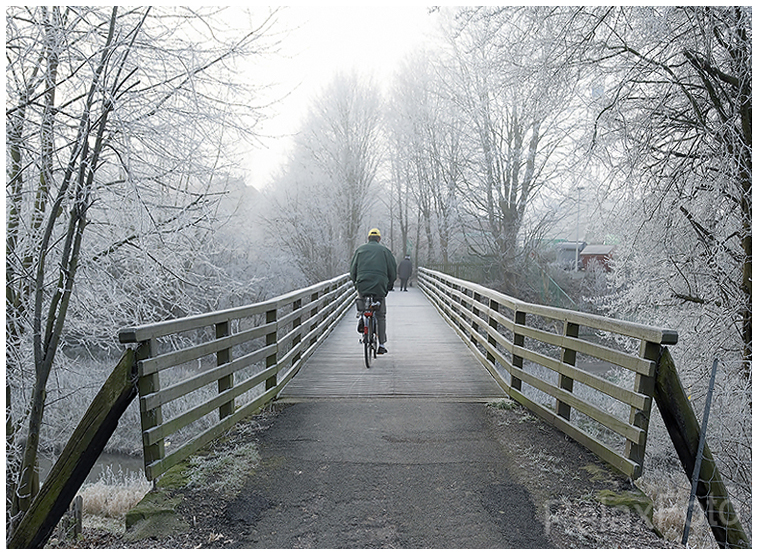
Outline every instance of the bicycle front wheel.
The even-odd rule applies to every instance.
[[[370,368],[371,362],[371,353],[373,333],[373,327],[371,318],[364,322],[364,334],[363,338],[364,348],[364,359],[366,368]]]
[[[372,322],[371,329],[372,327],[371,340],[371,349],[373,358],[377,358],[378,342],[378,322],[375,316],[372,318]]]

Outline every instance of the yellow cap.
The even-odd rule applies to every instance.
[[[368,235],[368,237],[381,237],[381,235],[379,229],[375,228],[371,229]]]

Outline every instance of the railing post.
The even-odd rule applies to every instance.
[[[472,312],[476,317],[480,317],[480,312],[475,303],[481,302],[481,297],[479,293],[475,292],[473,293]],[[472,330],[479,333],[479,325],[474,321],[472,321]],[[470,338],[474,343],[475,339],[473,334],[473,332]]]
[[[566,420],[570,420],[571,406],[561,401],[556,399],[556,413]],[[562,362],[572,366],[576,366],[576,351],[563,347]],[[574,380],[571,378],[560,373],[558,387],[572,393]],[[564,324],[564,336],[569,337],[578,337],[579,326],[566,320]]]
[[[495,337],[489,333],[489,330],[498,331],[498,322],[491,314],[499,312],[499,305],[494,299],[490,299],[488,304],[490,311],[488,319],[488,329],[487,338],[488,344],[492,346],[493,349],[497,349],[497,342]],[[496,357],[487,349],[486,358],[493,366],[496,364]]]
[[[463,313],[462,308],[466,306],[462,298],[467,295],[467,290],[463,286],[457,285],[455,287],[459,292],[461,297],[459,302],[452,308],[458,316],[456,319],[456,324],[462,332],[466,329],[463,324]]]
[[[525,326],[526,324],[526,313],[522,311],[514,310],[514,324]],[[510,387],[518,391],[521,391],[522,380],[516,377],[511,374],[511,380]],[[512,363],[515,368],[523,369],[523,358],[515,353],[512,356]],[[524,347],[525,341],[524,335],[514,332],[514,346]]]
[[[318,306],[314,306],[310,313],[310,318],[314,318],[319,312]],[[317,292],[311,295],[311,303],[315,303],[319,297],[319,293]],[[319,322],[315,322],[310,326],[309,332],[314,330],[319,324]],[[313,345],[318,339],[318,336],[312,337],[310,342],[309,347]]]
[[[229,347],[216,352],[216,356],[217,362],[217,366],[221,366],[232,361],[232,349]],[[223,377],[218,380],[218,390],[219,394],[233,387],[234,383],[234,378],[233,373]],[[235,400],[233,399],[219,407],[219,418],[222,420],[234,413],[235,407]],[[218,322],[215,326],[216,338],[226,337],[230,335],[230,321]]]
[[[638,464],[637,474],[631,478],[635,479],[641,475],[642,471],[650,417],[651,403],[649,403],[644,411],[631,407],[629,423],[643,430],[639,444],[627,439],[625,449],[625,456]],[[636,373],[634,391],[653,399],[655,392],[655,372],[651,377]],[[640,358],[658,362],[661,354],[661,344],[642,340],[640,347]]]
[[[301,333],[297,333],[293,338],[292,342],[291,349],[294,349],[301,341],[302,335]],[[302,299],[298,299],[293,302],[292,308],[293,312],[299,311],[302,305]],[[297,329],[301,326],[302,320],[301,316],[299,314],[293,321],[293,330]],[[293,356],[292,362],[293,366],[301,357],[301,352],[299,352]]]
[[[276,352],[266,357],[266,368],[269,369],[277,366],[278,353]],[[277,344],[277,334],[278,328],[275,328],[274,331],[266,335],[266,346]],[[277,322],[277,309],[275,308],[266,312],[266,323],[268,324]],[[267,390],[277,387],[277,374],[275,374],[266,379],[265,386],[266,390]]]
[[[146,444],[147,436],[146,431],[163,423],[162,409],[160,405],[150,410],[144,410],[140,400],[141,425],[143,441],[144,464],[146,477],[149,481],[153,479],[152,472],[149,467],[153,463],[164,458],[165,454],[165,443],[163,439],[154,444]],[[138,376],[138,390],[140,399],[149,394],[158,392],[160,388],[160,382],[158,373],[152,373],[146,376]],[[139,368],[139,361],[149,359],[157,354],[157,343],[155,338],[140,342],[135,352],[135,358]]]
[[[456,303],[453,299],[452,291],[457,291],[460,287],[457,285],[446,279],[441,279],[440,282],[449,289],[441,293],[442,295],[447,296],[451,313],[451,317],[455,314],[457,314],[457,308]],[[456,318],[452,318],[454,320]]]

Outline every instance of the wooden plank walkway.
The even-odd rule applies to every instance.
[[[326,340],[314,353],[300,371],[282,391],[279,398],[290,402],[319,398],[395,397],[423,397],[462,401],[484,401],[505,397],[503,391],[419,290],[411,287],[408,292],[394,291],[388,295],[387,334],[388,354],[379,356],[369,369],[365,368],[354,309],[350,310]]]

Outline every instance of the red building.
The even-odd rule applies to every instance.
[[[609,262],[612,257],[616,247],[613,245],[587,245],[580,253],[581,266],[586,269],[589,263],[593,261],[601,266],[605,271],[609,271]]]

